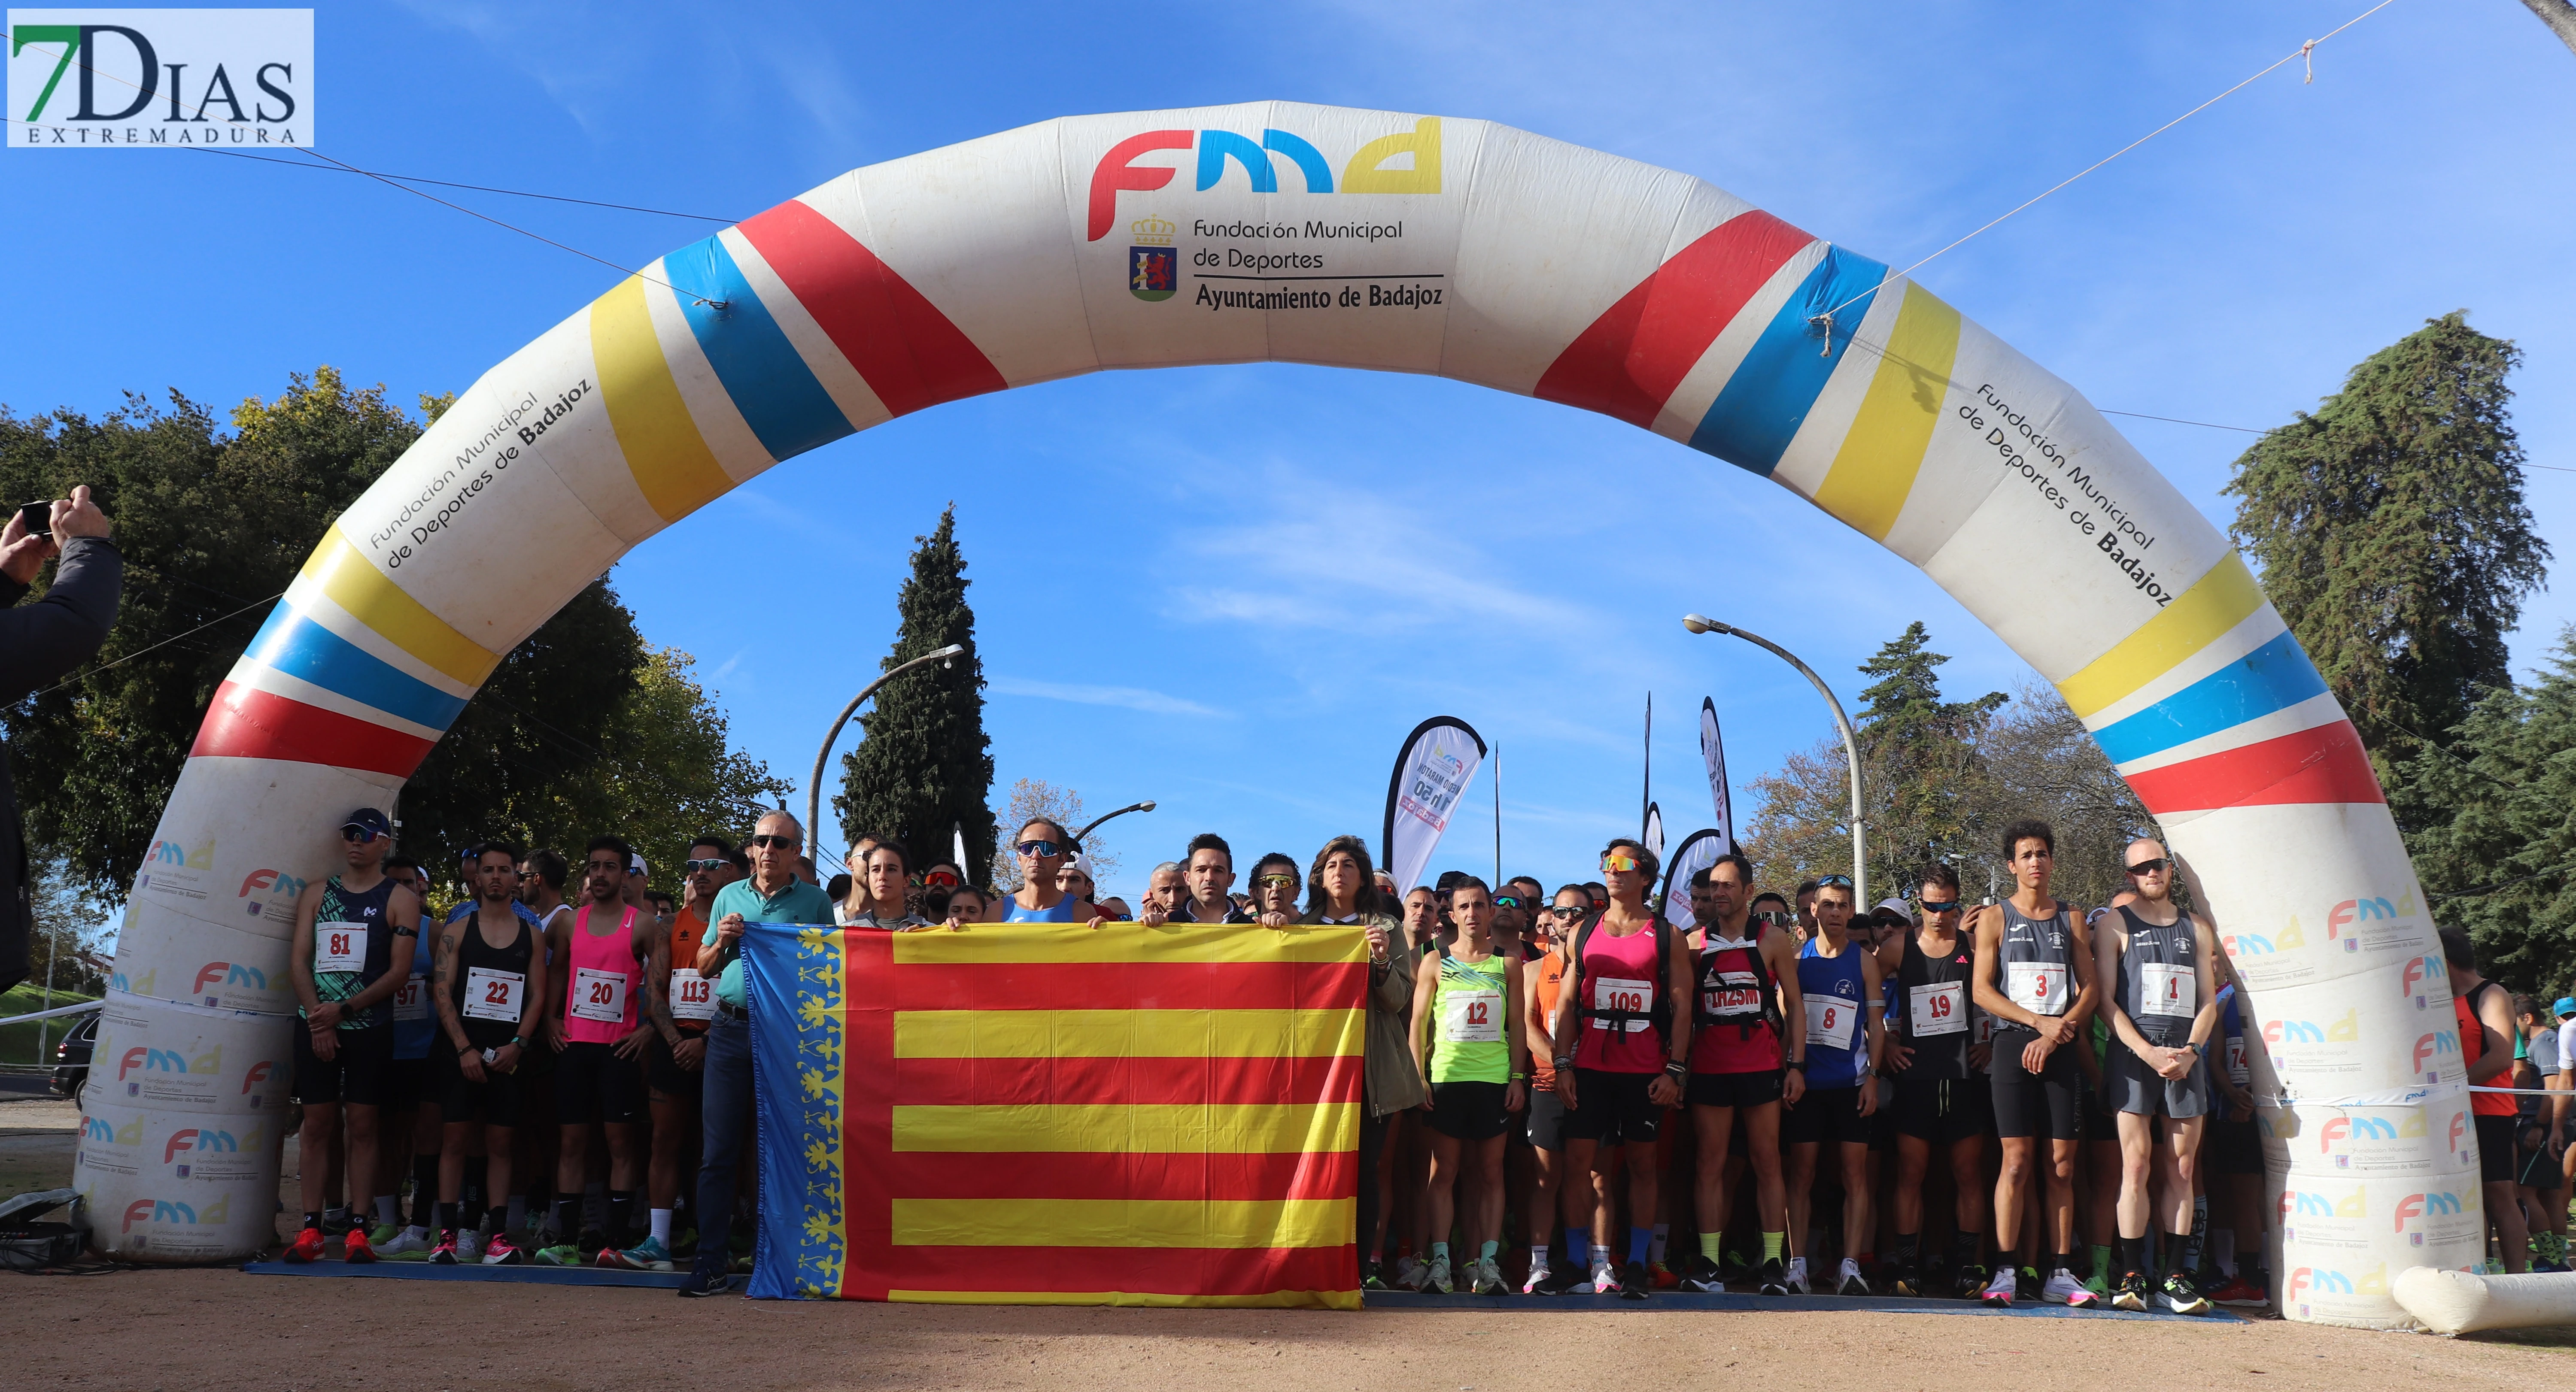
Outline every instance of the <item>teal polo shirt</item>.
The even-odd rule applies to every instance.
[[[820,887],[794,879],[775,895],[763,896],[749,877],[726,885],[716,895],[708,915],[708,923],[701,945],[718,941],[717,925],[729,914],[739,913],[747,923],[783,923],[828,925],[832,923],[832,901]],[[747,1008],[739,953],[722,968],[716,989],[717,1000],[737,1008]]]

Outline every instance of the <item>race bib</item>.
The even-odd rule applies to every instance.
[[[1624,1012],[1641,1014],[1651,1009],[1654,998],[1654,985],[1650,980],[1597,977],[1593,979],[1593,996],[1592,1009],[1596,1012]],[[1624,1021],[1628,1032],[1648,1027],[1651,1022],[1643,1020]],[[1590,1022],[1593,1027],[1607,1029],[1612,1027],[1612,1021],[1595,1019]]]
[[[1705,974],[1702,985],[1703,1009],[1706,1014],[1719,1017],[1747,1017],[1761,1015],[1763,1007],[1756,977],[1750,972],[1725,971]]]
[[[2191,1018],[2197,1014],[2196,987],[2196,971],[2192,967],[2161,963],[2140,963],[2141,1005],[2144,1014],[2152,1016]]]
[[[1444,1040],[1461,1043],[1492,1043],[1501,1041],[1505,1014],[1503,993],[1493,990],[1459,990],[1444,987],[1440,993],[1442,1009],[1441,1029]]]
[[[465,1018],[516,1023],[522,1016],[525,979],[522,973],[497,971],[480,967],[468,968],[465,997],[459,1013]]]
[[[1960,982],[1919,985],[1910,988],[1910,1033],[1918,1039],[1964,1033],[1968,1028],[1968,1012],[1965,986]]]
[[[1856,1017],[1861,1009],[1858,1004],[1838,997],[1808,996],[1803,999],[1808,1019],[1807,1043],[1813,1047],[1850,1051]]]
[[[2225,1046],[2225,1067],[2232,1083],[2242,1087],[2250,1083],[2250,1067],[2247,1055],[2245,1038],[2241,1034],[2226,1037]]]
[[[2020,962],[2006,962],[2007,996],[2012,1003],[2037,1015],[2058,1017],[2066,1012],[2070,998],[2068,978],[2071,973],[2069,968],[2055,964]]]
[[[702,976],[695,969],[674,969],[670,979],[670,1011],[676,1021],[708,1021],[714,1018],[716,1011],[712,981]]]
[[[348,922],[316,922],[315,927],[315,943],[313,969],[316,973],[358,973],[364,969],[367,941],[367,930],[365,924]]]
[[[576,967],[570,1008],[572,1016],[597,1023],[622,1024],[625,1018],[625,997],[627,985],[626,975]]]
[[[1980,1010],[1975,1013],[1974,1043],[1978,1045],[1990,1045],[1995,1017]]]
[[[414,974],[408,977],[393,999],[393,1018],[397,1021],[426,1021],[430,1013],[426,995],[426,983],[424,975]]]

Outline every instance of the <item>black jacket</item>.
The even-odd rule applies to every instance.
[[[33,693],[53,685],[98,652],[112,627],[121,591],[122,558],[111,541],[78,536],[65,544],[52,586],[38,603],[17,607],[29,588],[0,576],[0,708],[13,707]],[[32,914],[30,867],[4,742],[0,742],[0,992],[27,978]]]

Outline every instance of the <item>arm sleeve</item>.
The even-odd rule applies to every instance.
[[[58,561],[55,580],[43,598],[32,604],[0,611],[0,704],[13,703],[59,680],[99,651],[113,624],[121,591],[122,558],[112,543],[98,537],[72,538]]]

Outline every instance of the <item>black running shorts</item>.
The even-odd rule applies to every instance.
[[[523,1086],[519,1071],[505,1073],[486,1065],[484,1071],[485,1082],[478,1084],[468,1080],[449,1040],[442,1038],[433,1043],[433,1065],[437,1078],[443,1122],[453,1124],[479,1121],[487,1126],[512,1127],[519,1126],[523,1109]]]
[[[2475,1132],[2480,1149],[2481,1182],[2511,1182],[2515,1174],[2515,1140],[2520,1118],[2510,1115],[2502,1116],[2474,1115]]]
[[[2050,1051],[2040,1074],[2029,1073],[2023,1065],[2023,1050],[2037,1038],[2032,1031],[1999,1023],[1994,1032],[1991,1066],[1991,1092],[1997,1135],[2002,1138],[2079,1139],[2077,1120],[2077,1093],[2081,1085],[2081,1073],[2072,1049],[2084,1046],[2079,1039]]]
[[[2207,1156],[2210,1173],[2225,1175],[2258,1175],[2264,1173],[2264,1160],[2256,1124],[2250,1117],[2243,1121],[2230,1121],[2222,1114],[2210,1125]],[[2220,1109],[2222,1113],[2226,1110],[2222,1102]]]
[[[646,1054],[646,1080],[652,1093],[693,1102],[701,1099],[703,1086],[703,1049],[700,1050],[700,1067],[694,1070],[682,1068],[658,1033],[648,1038]],[[704,1037],[684,1033],[683,1040]]]
[[[335,1057],[326,1061],[313,1054],[310,1030],[298,1019],[293,1029],[294,1101],[300,1104],[381,1106],[390,1098],[392,1065],[391,1029],[381,1028],[336,1031]]]
[[[1895,1127],[1900,1134],[1945,1147],[1970,1137],[1992,1134],[1994,1127],[1992,1086],[1986,1078],[1972,1076],[1963,1080],[1897,1079],[1893,1109]]]
[[[616,1056],[613,1046],[606,1043],[568,1042],[557,1057],[554,1080],[557,1122],[562,1125],[581,1125],[596,1122],[615,1124],[639,1122],[645,1118],[645,1088],[640,1064]]]
[[[1651,1143],[1656,1139],[1664,1112],[1649,1099],[1649,1087],[1662,1073],[1617,1073],[1575,1068],[1576,1106],[1565,1119],[1564,1133],[1568,1138],[1594,1141],[1604,1144]]]
[[[1777,1069],[1744,1072],[1693,1074],[1687,1084],[1686,1099],[1689,1105],[1724,1108],[1750,1108],[1780,1101],[1783,1095],[1783,1073]]]
[[[1529,1104],[1524,1120],[1524,1140],[1534,1148],[1551,1152],[1561,1152],[1564,1148],[1564,1131],[1567,1114],[1561,1098],[1552,1090],[1533,1089],[1529,1094]]]
[[[429,1057],[395,1058],[389,1061],[385,1108],[394,1111],[409,1111],[423,1104],[436,1105],[439,1099]],[[442,1040],[433,1042],[433,1048],[445,1046]]]
[[[2109,1050],[2105,1082],[2107,1094],[2102,1105],[2111,1112],[2184,1119],[2203,1117],[2210,1111],[2211,1091],[2205,1069],[2197,1061],[2181,1080],[2165,1079],[2116,1038]]]
[[[1871,1140],[1872,1118],[1859,1114],[1860,1086],[1876,1087],[1875,1080],[1863,1080],[1860,1084],[1807,1090],[1796,1103],[1785,1106],[1780,1133],[1784,1144],[1836,1142],[1865,1145]]]
[[[1464,1141],[1482,1141],[1503,1135],[1509,1115],[1505,1109],[1506,1084],[1474,1081],[1435,1083],[1431,1087],[1433,1108],[1427,1124],[1440,1134]]]

